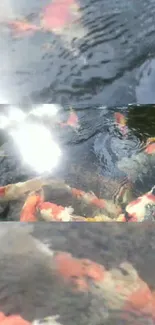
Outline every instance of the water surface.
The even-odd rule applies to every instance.
[[[86,107],[93,105],[122,105],[135,102],[142,103],[155,103],[154,90],[154,49],[155,26],[154,22],[155,4],[153,0],[140,0],[137,2],[129,0],[124,3],[124,0],[112,1],[103,0],[93,1],[84,0],[79,2],[81,10],[81,20],[79,26],[79,30],[73,26],[69,34],[69,42],[67,37],[55,35],[53,33],[37,32],[33,34],[14,39],[12,33],[6,28],[2,28],[0,33],[1,45],[1,79],[0,83],[1,89],[1,101],[11,102],[24,100],[48,102],[56,102],[69,104]],[[1,12],[1,19],[19,19],[24,16],[33,23],[38,22],[38,18],[43,7],[49,3],[49,0],[43,2],[34,0],[29,4],[24,0],[19,2],[15,0],[4,0],[3,9]]]

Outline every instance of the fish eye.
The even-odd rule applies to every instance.
[[[124,276],[130,275],[129,274],[129,272],[122,267],[120,266],[117,268],[121,271]]]

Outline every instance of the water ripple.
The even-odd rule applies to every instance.
[[[155,47],[154,43],[155,31],[155,2],[152,0],[140,0],[137,2],[130,0],[124,2],[123,0],[85,1],[80,1],[82,18],[80,23],[72,28],[68,34],[62,37],[53,35],[52,33],[43,33],[39,32],[34,35],[25,37],[20,39],[14,39],[8,35],[8,31],[1,32],[0,39],[4,41],[2,43],[1,59],[3,63],[1,85],[5,84],[5,72],[7,71],[8,92],[12,100],[21,97],[30,97],[34,100],[43,100],[48,102],[53,99],[61,103],[64,101],[73,104],[97,104],[112,105],[118,102],[121,105],[127,104],[131,97],[131,102],[136,102],[136,94],[137,68],[151,57],[154,57]],[[12,4],[12,11],[17,18],[25,14],[32,22],[35,21],[44,5],[39,1],[33,0],[32,4],[28,6],[26,0],[22,0],[19,4],[16,0],[14,3],[10,0]],[[47,51],[46,44],[50,44],[50,48]],[[50,1],[46,0],[46,5]]]

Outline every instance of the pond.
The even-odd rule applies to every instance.
[[[1,117],[1,144],[0,172],[2,212],[1,216],[8,220],[16,219],[14,213],[19,214],[26,195],[35,190],[44,189],[44,201],[53,204],[73,208],[75,215],[85,219],[100,215],[109,217],[113,220],[120,216],[131,217],[131,221],[155,220],[155,199],[154,195],[155,175],[155,124],[154,105],[130,105],[122,107],[112,107],[98,106],[85,109],[69,109],[56,104],[36,105],[23,106],[3,105],[3,113]],[[34,180],[35,185],[31,183],[24,183],[29,180]],[[142,196],[142,201],[139,207],[139,200],[136,199]],[[70,214],[64,217],[67,222]],[[134,202],[136,208],[131,208]],[[12,186],[7,184],[18,184]]]
[[[0,169],[1,215],[3,220],[15,220],[15,214],[19,215],[24,202],[32,199],[26,196],[36,190],[34,200],[42,200],[37,207],[45,221],[53,219],[49,212],[50,208],[62,211],[67,208],[64,213],[64,221],[76,218],[82,221],[96,217],[98,221],[103,220],[137,221],[154,220],[155,216],[154,174],[155,164],[155,124],[154,111],[155,107],[154,82],[154,43],[155,27],[154,23],[155,3],[151,0],[144,1],[140,0],[136,3],[132,0],[102,1],[58,0],[32,1],[29,5],[26,0],[4,0],[0,5],[0,36],[1,48],[0,55],[1,63],[0,96],[1,104],[0,123],[0,140],[1,144]],[[31,207],[30,220],[36,219]],[[22,210],[23,220],[26,212]],[[18,196],[22,196],[19,205]],[[39,189],[44,192],[36,194]]]

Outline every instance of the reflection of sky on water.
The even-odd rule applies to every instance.
[[[47,128],[40,123],[39,124],[29,123],[25,121],[27,114],[20,109],[12,106],[9,109],[6,115],[0,115],[0,129],[9,129],[8,133],[13,139],[22,157],[24,163],[30,165],[33,170],[40,174],[41,173],[48,172],[52,171],[55,166],[56,168],[61,155],[61,151],[59,147],[55,141],[54,141],[50,132]],[[48,105],[41,105],[31,110],[30,114],[40,117],[44,115],[51,117],[57,114],[59,108],[56,104],[49,107]],[[13,127],[10,131],[9,128],[12,126]]]
[[[17,130],[9,132],[13,138],[22,156],[24,163],[27,163],[34,170],[38,173],[51,172],[55,166],[56,168],[58,163],[61,155],[61,151],[58,146],[52,138],[50,131],[42,125],[32,124],[23,123]]]

